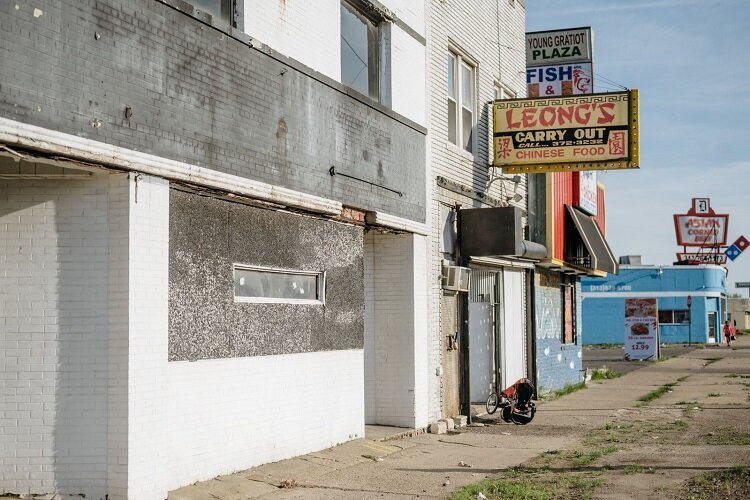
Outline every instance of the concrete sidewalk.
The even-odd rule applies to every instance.
[[[601,426],[635,407],[641,397],[660,386],[690,375],[701,373],[692,383],[700,384],[706,373],[718,380],[730,373],[750,374],[750,350],[739,346],[735,349],[717,348],[697,349],[663,362],[651,363],[618,379],[590,383],[587,388],[554,401],[539,403],[536,418],[529,426],[517,426],[499,421],[496,415],[477,418],[485,426],[464,428],[453,434],[423,434],[391,440],[379,440],[405,431],[397,428],[371,428],[367,438],[349,442],[336,447],[188,486],[169,493],[170,500],[277,498],[445,498],[457,487],[476,482],[520,464],[545,451],[575,448],[588,430]],[[709,358],[720,358],[720,362],[706,364]]]

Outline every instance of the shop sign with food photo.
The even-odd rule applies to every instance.
[[[632,298],[625,300],[624,318],[625,322],[625,360],[658,360],[658,315],[657,300],[653,298]]]

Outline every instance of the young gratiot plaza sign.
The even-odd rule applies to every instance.
[[[639,168],[638,143],[638,93],[636,89],[624,92],[559,97],[500,100],[493,102],[493,118],[494,166],[502,168],[504,172],[532,172],[573,171]]]

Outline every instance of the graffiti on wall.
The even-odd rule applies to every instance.
[[[561,300],[559,288],[551,288],[539,286],[536,289],[535,299],[537,304],[536,317],[536,336],[538,340],[549,339],[561,339]]]

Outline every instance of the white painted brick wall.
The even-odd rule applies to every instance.
[[[389,9],[402,21],[419,34],[425,36],[425,4],[424,0],[383,0],[379,2]]]
[[[427,342],[429,327],[426,294],[426,238],[409,234],[396,235],[371,233],[367,237],[365,265],[365,275],[368,280],[366,287],[366,308],[371,308],[366,317],[371,319],[366,325],[366,363],[373,366],[365,373],[373,379],[366,382],[367,418],[368,423],[409,427],[422,427],[428,423],[428,369]]]
[[[245,16],[245,30],[247,34],[283,54],[302,63],[319,72],[339,82],[341,75],[340,56],[340,0],[315,0],[314,2],[295,0],[269,2],[264,0],[245,0],[244,8]]]
[[[364,269],[365,304],[364,317],[364,388],[365,422],[369,424],[375,424],[375,390],[377,382],[375,372],[374,344],[375,340],[375,294],[374,255],[374,232],[369,232],[364,235],[363,245]]]
[[[488,168],[489,142],[488,118],[485,109],[486,103],[494,99],[495,83],[501,83],[521,97],[525,97],[525,53],[524,48],[525,10],[520,2],[469,0],[460,1],[428,0],[426,7],[427,29],[427,123],[428,130],[427,149],[428,208],[427,219],[432,228],[432,236],[429,246],[429,312],[433,320],[431,325],[429,370],[434,371],[441,366],[443,346],[440,321],[440,302],[442,291],[439,282],[441,260],[440,243],[442,232],[439,213],[442,205],[452,205],[457,201],[467,203],[461,196],[438,191],[435,182],[437,176],[444,177],[501,200],[517,192],[525,197],[518,205],[525,208],[527,187],[526,177],[517,187],[512,182],[495,181],[486,189],[494,169]],[[476,103],[478,123],[475,129],[477,152],[473,157],[448,142],[447,130],[447,58],[449,45],[456,45],[479,64],[476,73]],[[441,379],[431,377],[429,419],[434,421],[442,417]]]
[[[128,299],[129,265],[128,259],[129,249],[129,212],[130,198],[128,173],[109,177],[109,228],[110,264],[108,290],[109,328],[109,338],[107,358],[109,366],[109,375],[107,381],[107,416],[108,428],[107,445],[108,449],[107,462],[107,492],[115,498],[127,498],[128,436],[128,355],[129,315]]]
[[[414,270],[412,285],[414,292],[414,303],[413,307],[414,321],[414,346],[415,358],[414,377],[415,399],[414,414],[414,427],[423,427],[430,423],[429,407],[430,403],[429,384],[437,378],[434,370],[430,369],[429,357],[430,325],[430,315],[427,291],[429,287],[428,262],[429,250],[429,238],[424,236],[412,235],[412,250],[413,254],[412,263]]]
[[[98,176],[87,180],[0,180],[0,366],[0,491],[19,493],[59,492],[97,498],[106,495],[107,423],[107,323],[108,223],[107,178]]]
[[[4,292],[0,313],[2,359],[0,405],[0,491],[19,493],[56,493],[73,496],[84,494],[89,498],[164,498],[167,492],[163,453],[164,397],[167,344],[168,184],[160,179],[141,177],[136,204],[134,184],[127,174],[109,174],[78,180],[4,181],[0,188],[0,287]]]
[[[168,337],[168,270],[169,248],[169,183],[163,179],[148,176],[131,174],[129,185],[128,264],[128,349],[127,353],[128,373],[128,437],[128,478],[127,498],[160,500],[167,497],[168,464],[173,457],[165,447],[164,433],[173,424],[167,413],[165,395],[170,389],[167,383]]]
[[[392,109],[398,113],[420,124],[426,124],[425,109],[426,111],[424,70],[425,66],[425,46],[397,26],[393,26],[391,32],[391,68],[392,88],[391,97]]]
[[[364,435],[363,367],[363,350],[349,350],[287,355],[169,363],[167,369],[168,389],[164,395],[168,414],[168,459],[165,465],[169,473],[169,488],[173,489],[192,482],[329,447]]]

